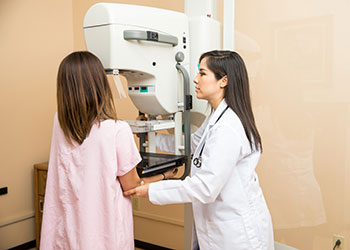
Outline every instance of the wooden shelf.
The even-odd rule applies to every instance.
[[[35,216],[36,238],[36,248],[39,249],[40,243],[40,239],[41,225],[43,213],[44,203],[44,198],[46,185],[48,162],[44,162],[46,163],[42,163],[34,164],[34,187],[35,209]]]

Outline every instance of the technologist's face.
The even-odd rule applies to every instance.
[[[199,71],[193,81],[195,84],[195,89],[196,95],[198,99],[204,99],[210,102],[211,99],[215,99],[222,94],[222,88],[220,88],[220,81],[218,81],[215,77],[214,73],[208,69],[206,61],[207,61],[207,58],[203,58],[200,63],[199,67]]]

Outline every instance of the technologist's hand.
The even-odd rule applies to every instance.
[[[123,194],[126,196],[133,195],[131,196],[144,197],[148,197],[149,184],[147,183],[142,185],[141,185],[137,187],[124,192]]]

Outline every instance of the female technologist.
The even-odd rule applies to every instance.
[[[193,156],[191,170],[191,177],[187,177],[183,180],[169,180],[156,183],[144,184],[123,194],[147,197],[154,204],[163,205],[167,204],[192,202],[194,218],[194,230],[192,242],[192,249],[207,249],[262,250],[273,250],[273,232],[271,218],[255,171],[262,149],[261,139],[256,126],[251,106],[248,77],[245,65],[242,59],[235,51],[211,51],[203,54],[200,58],[199,72],[194,80],[197,98],[207,100],[212,108],[212,113],[191,137],[191,145]],[[169,141],[173,140],[173,136],[158,134],[156,139],[158,148],[164,151],[172,151]]]

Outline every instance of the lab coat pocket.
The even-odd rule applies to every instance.
[[[233,250],[231,249],[240,250],[250,250],[249,244],[242,219],[241,217],[237,217],[237,218],[225,221],[216,221],[208,222],[208,242],[209,244],[208,249],[217,250],[217,249],[226,250]],[[202,248],[205,249],[207,248]]]
[[[253,176],[248,182],[247,184],[246,191],[248,195],[249,199],[253,200],[258,199],[262,196],[262,190],[261,190],[257,176]]]

